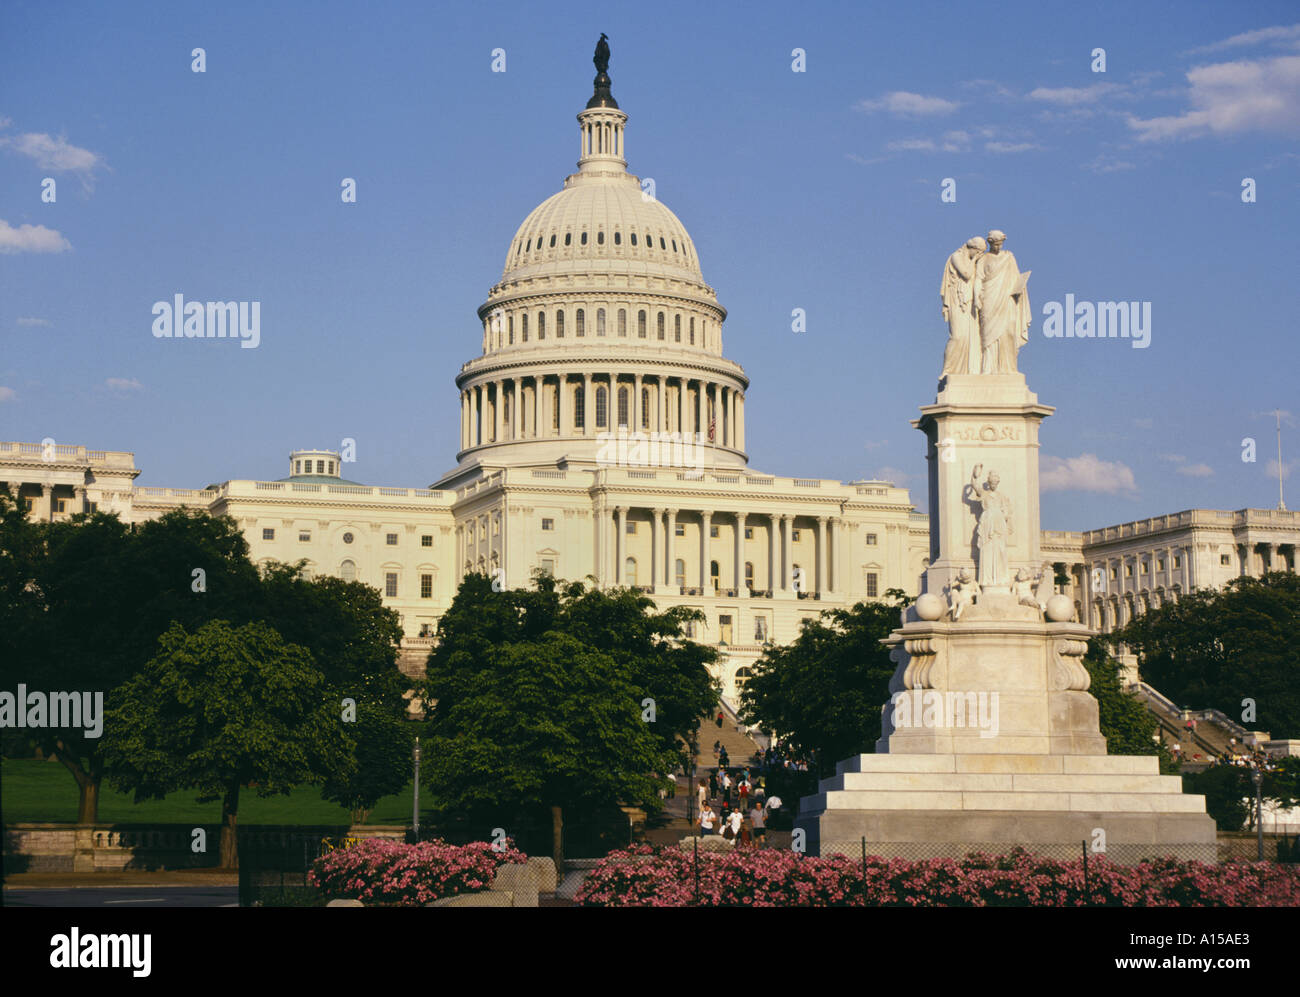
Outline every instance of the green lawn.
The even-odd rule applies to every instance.
[[[78,790],[72,775],[58,762],[29,759],[4,759],[0,764],[0,815],[5,823],[32,822],[74,822],[77,817]],[[317,787],[301,786],[290,794],[261,798],[250,788],[241,793],[239,815],[240,824],[311,825],[348,825],[348,811],[321,798]],[[192,792],[173,793],[164,799],[134,804],[130,795],[116,792],[106,782],[101,785],[99,820],[103,823],[220,823],[221,802],[199,804]],[[402,793],[383,798],[369,816],[368,824],[408,824],[411,818],[412,790],[410,783]]]

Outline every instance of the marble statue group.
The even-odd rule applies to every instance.
[[[951,332],[944,356],[942,374],[1002,374],[1017,372],[1017,350],[1027,342],[1031,313],[1026,284],[1031,272],[1021,272],[1012,252],[1002,249],[1007,236],[994,228],[986,239],[973,237],[949,257],[944,269],[941,286],[942,312]]]

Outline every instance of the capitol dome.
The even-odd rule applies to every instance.
[[[457,468],[442,479],[453,486],[495,466],[570,467],[601,465],[604,437],[625,433],[674,434],[707,446],[710,466],[744,467],[744,394],[749,382],[740,366],[722,356],[722,326],[727,314],[703,276],[695,245],[682,222],[655,197],[654,184],[628,172],[624,148],[627,115],[612,97],[610,76],[600,68],[591,98],[578,116],[580,146],[576,173],[526,216],[508,245],[502,275],[478,310],[482,333],[482,355],[463,365],[456,381],[461,393],[461,442]]]

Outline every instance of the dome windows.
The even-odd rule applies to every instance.
[[[674,253],[678,252],[677,244],[675,238],[672,241],[672,249]]]
[[[602,230],[597,233],[597,245],[603,245],[605,241],[605,234]]]
[[[565,316],[563,310],[557,310],[555,317],[556,338],[564,338]]]
[[[691,317],[689,321],[689,339],[690,345],[695,345],[695,318]]]
[[[653,238],[648,232],[645,236],[645,245],[649,248],[653,248]]]
[[[565,232],[564,243],[566,247],[571,245],[572,234]]]
[[[614,233],[614,245],[621,245],[621,232],[617,230]]]
[[[665,315],[661,310],[657,315],[657,338],[660,342],[665,340]]]
[[[604,308],[598,308],[596,315],[596,335],[602,337],[606,335],[606,313]]]
[[[637,237],[635,231],[630,234],[630,244],[635,247],[637,244]],[[617,233],[616,235],[616,243],[617,241]]]
[[[643,339],[647,339],[647,315],[645,310],[638,310],[637,326],[638,338]]]
[[[537,339],[540,341],[545,339],[545,312],[539,312],[537,318]]]
[[[553,233],[550,238],[549,245],[550,248],[555,248],[557,241],[557,236]]]
[[[596,421],[596,427],[599,429],[607,428],[608,422],[607,411],[608,413],[608,393],[606,387],[602,386],[598,386],[595,391]]]
[[[664,238],[661,236],[659,240],[661,250],[666,250],[666,246]]]
[[[626,309],[619,308],[618,312],[617,321],[617,333],[619,337],[627,338],[627,313]]]
[[[528,317],[526,313],[521,315],[521,342],[527,342],[529,338]]]
[[[682,339],[682,326],[680,313],[674,316],[674,341],[680,343]]]
[[[584,246],[587,245],[588,239],[588,233],[584,230],[580,236],[580,244]]]
[[[576,310],[575,321],[575,335],[578,337],[585,337],[585,310],[581,308]]]

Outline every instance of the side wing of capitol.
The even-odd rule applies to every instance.
[[[703,277],[695,247],[683,224],[626,169],[625,122],[603,70],[579,120],[579,170],[524,220],[507,248],[504,272],[480,308],[482,352],[459,369],[460,443],[455,466],[429,488],[377,487],[348,480],[338,451],[293,451],[288,476],[276,481],[232,480],[200,490],[137,487],[133,453],[45,443],[0,443],[0,476],[34,515],[49,521],[96,509],[140,522],[184,505],[235,518],[257,563],[306,561],[308,574],[331,574],[372,584],[404,621],[403,669],[419,670],[462,577],[474,571],[491,575],[508,587],[527,587],[536,572],[639,588],[662,608],[680,604],[704,611],[693,638],[719,645],[723,697],[733,702],[765,644],[792,642],[803,620],[899,589],[915,595],[931,559],[929,517],[914,510],[908,491],[885,481],[840,481],[763,474],[747,465],[745,422],[748,377],[722,353],[725,310]],[[1238,575],[1297,569],[1300,513],[1249,509],[1233,512],[1194,510],[1082,533],[1042,532],[1046,584],[1072,598],[1079,621],[1107,632],[1141,611],[1199,587],[1216,587]]]

